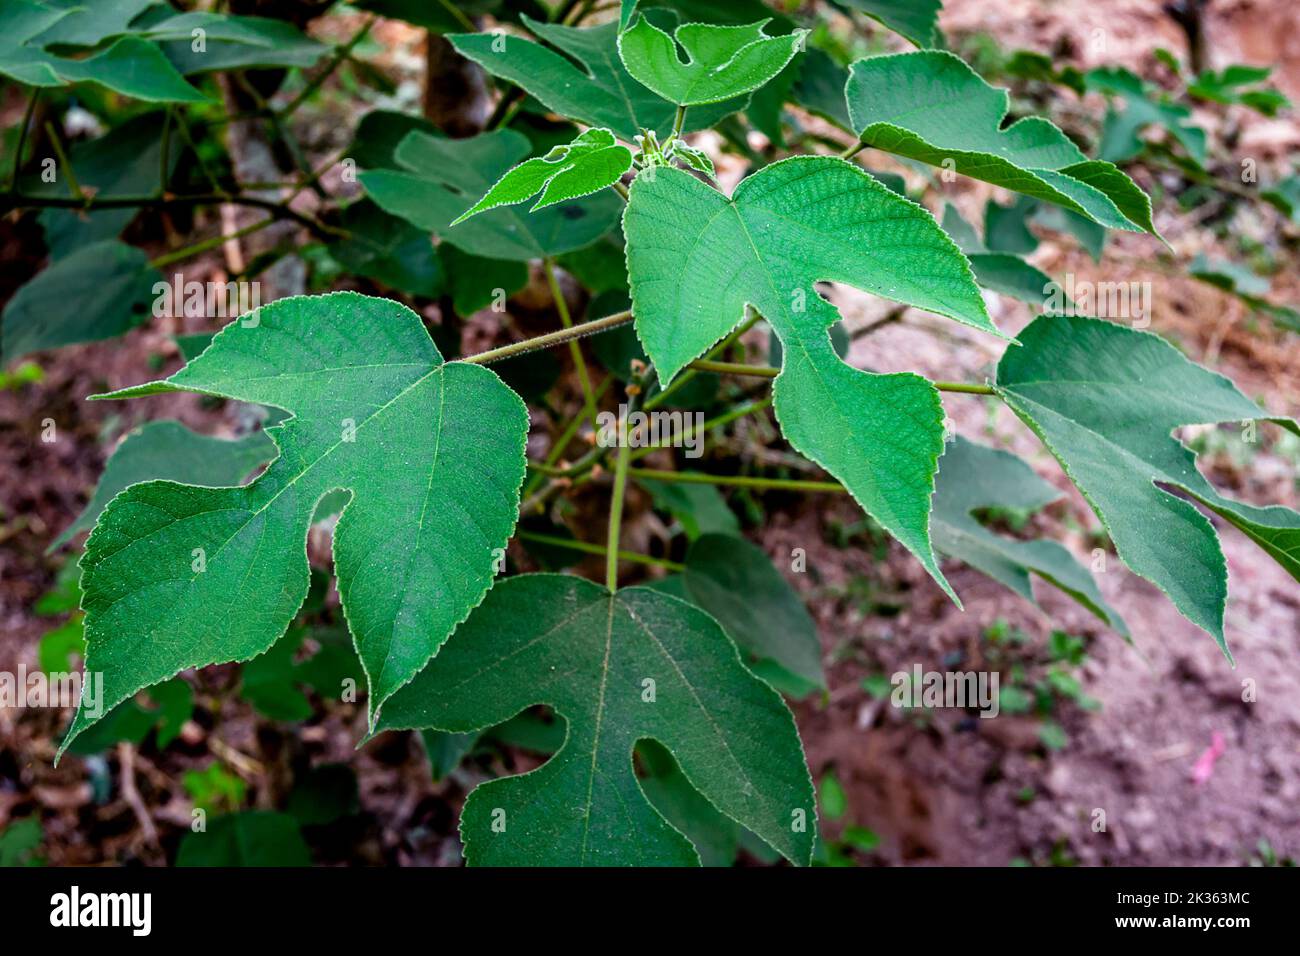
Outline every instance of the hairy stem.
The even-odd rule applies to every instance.
[[[154,268],[162,268],[220,246],[229,240],[241,238],[259,231],[271,225],[278,220],[274,217],[269,217],[228,234],[219,234],[190,245],[159,256],[150,261],[149,265]]]
[[[701,371],[766,378],[774,378],[780,373],[780,369],[771,367],[705,360],[701,359],[691,363],[686,367]],[[984,384],[937,381],[932,383],[937,390],[944,392],[990,395],[997,394],[992,386]]]
[[[767,378],[775,378],[779,373],[779,369],[762,366],[700,359],[690,363],[687,367],[700,371]]]
[[[632,320],[632,314],[629,310],[609,316],[574,325],[570,328],[557,331],[479,353],[457,360],[473,364],[487,364],[530,352],[557,345],[625,324]]]
[[[618,546],[620,542],[623,510],[628,473],[630,447],[626,435],[620,435],[614,475],[614,482],[608,528],[606,572],[606,586],[612,592],[616,591],[618,583]]]
[[[744,403],[703,422],[698,430],[702,434],[714,428],[723,426],[735,420],[763,410],[771,406],[771,398],[765,398],[760,400]],[[666,446],[659,444],[639,448],[632,453],[631,460],[634,462]],[[694,437],[697,429],[692,428],[684,430],[681,440],[687,440]]]
[[[608,556],[608,549],[600,545],[573,539],[525,531],[521,531],[516,534],[519,539],[564,548],[595,555]],[[663,568],[667,570],[679,572],[684,570],[684,565],[664,559],[629,551],[618,551],[617,556],[620,561],[643,564]]]
[[[730,486],[759,489],[841,493],[846,493],[846,489],[838,482],[763,478],[745,476],[722,476],[697,473],[687,473],[654,469],[630,468],[627,472],[634,477],[669,482]]]
[[[595,396],[589,372],[579,344],[576,338],[568,339],[568,347],[580,381],[584,398],[585,411],[584,415],[594,423],[596,419],[597,409]],[[566,301],[557,279],[553,260],[548,257],[543,259],[543,269],[562,325],[565,330],[572,330],[574,326]]]

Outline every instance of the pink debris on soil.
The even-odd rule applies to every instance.
[[[1194,784],[1199,786],[1207,782],[1213,774],[1216,761],[1222,756],[1226,749],[1226,742],[1224,736],[1218,731],[1213,731],[1211,737],[1211,744],[1197,759],[1191,770],[1191,777]]]

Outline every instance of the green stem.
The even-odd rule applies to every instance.
[[[169,253],[164,254],[150,261],[149,266],[159,269],[223,245],[226,241],[240,238],[257,232],[278,221],[273,217],[269,217],[225,235],[216,235]]]
[[[558,462],[586,418],[584,410],[571,418],[561,430],[544,462],[545,466],[553,466]],[[530,476],[525,483],[523,497],[527,499],[544,479],[544,474],[538,470],[534,475]],[[601,399],[614,381],[612,377],[607,377],[596,390],[597,402]]]
[[[585,553],[604,556],[608,555],[608,549],[600,545],[556,536],[524,531],[519,531],[516,536],[522,540],[555,546]],[[618,560],[658,567],[677,572],[683,571],[685,566],[676,562],[624,550],[617,552]]]
[[[589,372],[579,344],[575,337],[567,341],[569,350],[581,384],[585,406],[585,416],[595,423],[597,414],[597,406]],[[575,328],[568,307],[556,276],[553,260],[548,257],[543,259],[543,268],[562,325],[565,331]]]
[[[581,7],[577,9],[576,13],[572,18],[569,25],[576,26],[582,22],[582,20],[590,14],[595,5],[596,0],[583,0]]]
[[[628,473],[630,447],[626,435],[620,435],[614,475],[614,482],[609,520],[606,569],[606,583],[609,590],[615,593],[618,583],[618,547],[620,542],[622,517]]]
[[[176,128],[193,156],[202,174],[207,181],[213,193],[220,194],[225,192],[218,179],[207,164],[198,148],[184,117],[182,110],[176,110],[174,116]]]
[[[682,134],[687,108],[684,106],[679,105],[676,111],[672,133],[672,138],[680,138]]]
[[[40,93],[40,88],[35,88],[27,104],[19,131],[8,192],[16,192],[23,154],[25,149],[28,130],[32,120]]]
[[[690,363],[687,367],[700,371],[767,378],[775,378],[781,370],[770,367],[701,359]]]
[[[744,476],[723,476],[652,469],[630,468],[627,472],[634,477],[669,482],[729,486],[759,489],[841,493],[847,490],[837,482],[763,478]]]
[[[278,118],[283,119],[293,114],[311,95],[315,93],[343,62],[347,59],[358,44],[362,41],[372,28],[377,18],[372,16],[366,20],[353,36],[344,44],[336,49],[331,59],[321,71],[313,77],[299,94],[278,113]],[[464,16],[452,4],[444,4],[454,13]],[[467,20],[467,29],[472,32],[475,26]]]
[[[166,110],[161,140],[159,167],[159,177],[158,196],[164,196],[167,191],[170,169],[170,154],[174,107],[169,105]]]
[[[772,403],[770,397],[743,404],[703,422],[698,431],[704,433],[714,428],[723,426],[733,421],[770,407]],[[637,449],[632,453],[631,460],[634,462],[666,446],[657,444]],[[688,439],[694,436],[696,429],[689,429],[682,438]]]
[[[46,132],[51,141],[51,145],[56,154],[59,163],[66,175],[74,202],[84,202],[89,200],[81,188],[71,164],[65,152],[60,138],[52,123],[48,121],[44,124]]]
[[[705,354],[704,359],[709,360],[728,349],[756,324],[763,317],[755,309],[745,321],[726,338]],[[652,410],[665,402],[669,396],[689,382],[699,372],[688,367],[674,379],[671,384],[647,401],[645,407],[647,411]]]
[[[866,143],[860,140],[845,147],[839,155],[841,159],[850,160],[867,147]]]
[[[933,382],[934,387],[940,391],[945,392],[987,395],[993,395],[997,394],[995,389],[989,385],[949,382]]]
[[[690,363],[687,367],[699,371],[767,378],[774,378],[780,373],[780,369],[771,367],[705,360],[701,359]],[[944,392],[989,395],[995,395],[994,387],[984,384],[937,381],[932,383],[937,390]]]
[[[609,316],[575,325],[568,329],[564,329],[472,355],[458,360],[472,364],[487,364],[567,342],[628,323],[632,320],[632,314],[629,310]]]

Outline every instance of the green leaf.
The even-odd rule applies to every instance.
[[[406,171],[371,170],[358,177],[371,197],[383,209],[435,234],[472,255],[496,259],[522,261],[556,255],[584,247],[596,241],[617,222],[623,203],[612,191],[548,206],[534,214],[506,207],[489,210],[466,222],[454,225],[506,172],[529,154],[529,141],[516,131],[503,130],[461,140],[438,138],[417,131],[407,134],[395,155]]]
[[[566,146],[556,147],[545,156],[528,160],[511,169],[472,207],[451,223],[452,227],[477,214],[504,205],[520,203],[542,193],[530,211],[534,212],[557,203],[589,195],[614,184],[632,167],[632,154],[628,148],[617,144],[614,135],[607,129],[588,129]]]
[[[129,486],[148,480],[165,479],[186,484],[214,487],[237,485],[255,468],[275,457],[275,445],[265,432],[259,431],[233,441],[217,439],[195,433],[177,421],[154,421],[130,432],[109,458],[94,494],[84,510],[51,544],[49,551],[59,548],[77,534],[92,527],[112,499]]]
[[[82,342],[97,341],[120,335],[149,320],[154,284],[162,278],[143,251],[113,239],[84,246],[46,268],[14,293],[0,318],[0,361],[7,363],[32,352]]]
[[[655,808],[678,830],[688,838],[699,853],[701,865],[705,867],[729,867],[734,863],[739,847],[740,829],[736,823],[721,813],[693,787],[668,750],[653,740],[648,739],[637,743],[636,754],[639,762],[646,770],[640,781],[641,788]]]
[[[156,111],[130,119],[95,139],[74,144],[69,151],[69,161],[82,188],[102,199],[117,196],[138,196],[151,194],[159,186],[163,114]],[[138,209],[104,209],[87,213],[80,210],[50,208],[41,211],[39,217],[52,258],[58,259],[89,243],[116,238],[138,214]],[[30,176],[22,184],[22,191],[30,195],[66,196],[66,182],[42,183],[39,176]],[[173,149],[169,155],[169,174],[177,165],[180,151]]]
[[[1214,527],[1190,502],[1166,489],[1183,492],[1241,529],[1295,577],[1300,578],[1300,514],[1282,507],[1257,508],[1222,497],[1196,469],[1194,454],[1170,435],[1175,426],[1268,419],[1299,435],[1300,427],[1289,419],[1271,418],[1225,378],[1194,364],[1158,336],[1087,317],[1044,317],[1035,320],[998,364],[997,389],[1010,408],[1039,435],[1098,514],[1126,565],[1167,593],[1182,614],[1213,636],[1227,655],[1223,624],[1227,592],[1227,568]]]
[[[1034,221],[1054,231],[1065,232],[1073,236],[1096,263],[1100,261],[1106,241],[1106,228],[1088,218],[1058,206],[1047,204],[1040,204],[1034,214]]]
[[[352,5],[360,9],[374,12],[385,18],[402,20],[435,33],[447,33],[465,28],[467,18],[475,17],[493,11],[502,4],[500,0],[415,0],[360,0]]]
[[[1211,259],[1200,252],[1188,268],[1193,276],[1228,292],[1250,299],[1258,299],[1268,294],[1271,290],[1271,283],[1265,278],[1258,275],[1245,266],[1225,260]]]
[[[391,215],[369,200],[363,199],[349,205],[343,212],[341,226],[350,233],[350,237],[327,245],[328,253],[351,273],[372,279],[395,290],[422,297],[434,298],[442,293],[445,281],[442,265],[428,233],[399,217]]]
[[[340,598],[369,681],[371,721],[384,701],[420,669],[492,584],[496,549],[504,546],[514,527],[525,464],[526,408],[492,372],[480,366],[444,362],[416,314],[396,302],[348,293],[281,299],[226,327],[207,350],[167,380],[113,393],[109,399],[187,390],[282,408],[294,416],[269,431],[281,454],[255,482],[239,488],[203,489],[161,480],[131,486],[109,504],[88,540],[82,563],[89,671],[104,671],[104,696],[108,706],[184,668],[251,658],[265,651],[284,633],[309,590],[305,537],[319,501],[336,489],[352,492],[333,537]],[[68,741],[94,722],[83,710],[75,718]]]
[[[291,23],[281,20],[258,17],[238,17],[241,37],[237,40],[225,39],[219,34],[207,37],[203,50],[196,50],[190,38],[162,43],[161,48],[167,59],[182,73],[188,76],[222,71],[263,68],[311,68],[325,56],[330,48],[306,35]],[[229,18],[221,33],[230,33]],[[257,42],[248,42],[255,37]]]
[[[1149,126],[1156,125],[1166,130],[1187,152],[1198,165],[1204,166],[1206,159],[1206,134],[1204,130],[1187,122],[1191,115],[1190,108],[1170,100],[1166,96],[1153,93],[1139,76],[1121,67],[1104,67],[1091,70],[1085,75],[1085,88],[1119,99],[1125,105],[1122,110],[1108,109],[1104,122],[1099,152],[1100,158],[1111,162],[1124,162],[1138,155],[1144,146],[1139,133]]]
[[[1004,509],[1033,512],[1062,497],[1060,492],[1015,455],[969,441],[958,436],[941,459],[934,503],[933,529],[936,548],[946,556],[963,561],[1029,600],[1035,601],[1030,576],[1035,573],[1070,596],[1125,638],[1130,635],[1123,620],[1105,601],[1090,573],[1076,562],[1068,550],[1056,542],[1047,540],[1022,541],[989,531],[972,514],[978,509]]]
[[[532,32],[561,53],[517,36],[487,33],[448,35],[456,50],[492,75],[520,86],[551,111],[590,126],[609,129],[624,142],[631,142],[643,127],[666,135],[672,128],[676,108],[633,80],[620,59],[617,46],[618,28],[616,21],[584,29],[540,22],[525,16],[522,20]],[[708,128],[720,118],[742,107],[744,102],[730,102],[688,116],[687,130]]]
[[[819,785],[819,802],[823,815],[830,820],[837,820],[843,817],[848,810],[847,795],[833,771],[822,776]]]
[[[853,127],[866,145],[935,166],[947,165],[959,173],[1062,206],[1110,228],[1154,232],[1149,198],[1126,176],[1110,163],[1088,159],[1060,129],[1044,118],[1028,117],[1002,127],[1008,108],[1007,91],[990,86],[957,56],[939,50],[861,59],[853,64],[846,92]]]
[[[849,75],[848,70],[819,48],[810,46],[797,61],[800,71],[793,93],[795,102],[806,109],[846,130],[850,129],[852,124],[845,95],[845,90]]]
[[[941,0],[836,0],[840,5],[866,14],[907,39],[919,48],[931,48],[942,46],[942,37],[938,25],[938,16],[942,6]]]
[[[942,226],[967,256],[976,280],[981,287],[1018,299],[1043,310],[1051,300],[1052,278],[1015,255],[988,251],[974,229],[951,204],[945,204]]]
[[[727,504],[719,489],[710,485],[681,482],[667,482],[648,479],[637,479],[637,483],[650,493],[655,507],[669,513],[682,524],[682,529],[690,540],[694,541],[704,534],[739,535],[740,529],[738,520]]]
[[[54,23],[34,36],[33,42],[40,47],[94,47],[106,39],[128,33],[131,22],[156,3],[156,0],[118,0],[112,3],[87,3],[74,0],[48,0],[38,5],[59,13]],[[11,4],[5,6],[22,6],[26,4]]]
[[[246,663],[242,671],[241,696],[270,719],[288,722],[306,720],[312,713],[311,704],[299,685],[311,686],[324,696],[341,694],[344,679],[359,680],[364,676],[354,651],[344,632],[322,627],[312,630],[296,626],[278,640],[270,650]],[[309,636],[318,647],[310,657],[302,660],[302,647]]]
[[[42,635],[38,645],[38,664],[46,674],[61,673],[68,673],[72,671],[71,659],[74,655],[81,657],[85,654],[84,621],[81,615],[77,614],[70,618],[68,622]]]
[[[1211,259],[1199,252],[1189,267],[1189,273],[1197,279],[1217,287],[1235,296],[1252,310],[1267,315],[1280,327],[1300,332],[1300,312],[1288,306],[1275,304],[1264,297],[1271,293],[1271,284],[1267,278],[1258,275],[1242,265],[1225,260]]]
[[[683,580],[689,600],[710,614],[755,662],[751,666],[760,677],[772,672],[772,664],[795,679],[782,681],[797,697],[826,686],[821,660],[821,647],[816,628],[801,599],[760,548],[735,535],[705,534],[693,543],[686,554]]]
[[[359,121],[346,154],[348,158],[354,159],[359,169],[401,169],[395,152],[409,132],[420,131],[436,137],[444,135],[432,123],[420,116],[388,110],[375,109],[365,114]]]
[[[942,410],[937,391],[915,374],[876,375],[851,368],[836,355],[827,331],[841,316],[815,289],[818,281],[837,281],[944,315],[997,335],[964,257],[923,208],[895,194],[853,164],[831,157],[798,157],[771,164],[738,185],[731,200],[678,169],[662,169],[636,178],[624,221],[637,331],[664,384],[741,322],[748,304],[764,316],[783,342],[782,370],[774,385],[775,410],[783,432],[794,447],[844,483],[861,506],[913,552],[937,581],[946,586],[931,549],[928,529],[933,476],[943,447]]]
[[[463,251],[450,243],[438,245],[438,255],[449,284],[455,312],[461,316],[468,316],[491,305],[500,296],[506,298],[523,289],[528,284],[528,267],[526,262],[480,257]]]
[[[1058,208],[1042,205],[1033,199],[1022,195],[1009,205],[1004,206],[991,199],[986,202],[984,216],[984,232],[987,251],[1020,255],[1032,254],[1038,248],[1039,240],[1029,228],[1029,220],[1037,208]]]
[[[754,831],[793,862],[807,864],[816,827],[812,788],[792,717],[776,693],[745,670],[732,643],[713,620],[684,602],[640,587],[613,593],[591,582],[569,576],[527,575],[501,581],[435,660],[385,707],[381,729],[428,728],[465,732],[496,725],[536,703],[548,703],[568,722],[564,747],[537,771],[480,785],[467,799],[460,824],[467,859],[473,865],[696,865],[700,860],[694,847],[649,804],[633,770],[632,747],[644,737],[656,740],[671,752],[690,784],[721,812]]]
[[[1280,180],[1268,189],[1261,192],[1261,197],[1276,208],[1292,221],[1300,224],[1300,175],[1291,175]]]
[[[1271,75],[1273,68],[1269,66],[1257,67],[1234,63],[1220,72],[1204,71],[1189,84],[1187,92],[1190,96],[1224,104],[1239,104],[1247,106],[1266,116],[1273,117],[1281,110],[1292,106],[1289,100],[1281,91],[1270,85],[1251,90],[1242,88],[1263,83]]]
[[[351,767],[335,763],[315,766],[297,779],[286,803],[286,810],[303,826],[324,826],[357,813],[360,807],[357,777]]]
[[[432,779],[435,783],[443,780],[451,774],[469,752],[480,737],[479,733],[456,734],[433,730],[425,730],[420,733],[430,765]]]
[[[633,26],[618,36],[619,54],[630,75],[643,85],[670,102],[683,107],[721,102],[754,91],[777,76],[801,48],[808,31],[796,30],[787,36],[767,36],[763,30],[769,19],[742,26],[721,26],[697,23],[684,24],[672,35],[660,29],[643,16]]]
[[[219,762],[215,761],[201,770],[186,770],[182,778],[182,782],[195,807],[201,809],[206,813],[217,813],[224,807],[236,809],[242,805],[247,792],[247,785],[242,779]]]
[[[83,82],[90,82],[130,97],[153,102],[202,102],[207,99],[187,82],[156,46],[136,36],[121,37],[101,51],[80,59],[58,56],[43,48],[47,41],[43,32],[54,26],[71,11],[53,8],[23,0],[7,0],[4,11],[0,11],[0,74],[23,84],[48,88]],[[97,26],[91,34],[101,32]]]
[[[179,867],[302,867],[311,865],[310,853],[301,835],[296,819],[288,814],[265,811],[252,811],[212,817],[205,832],[189,832],[182,838],[175,865]]]
[[[101,753],[121,742],[139,744],[157,727],[157,745],[163,749],[178,735],[183,725],[193,713],[193,691],[183,679],[176,679],[160,683],[148,689],[147,694],[155,706],[144,707],[134,699],[123,701],[103,715],[96,724],[74,742],[68,737],[63,742],[60,749],[81,756]]]
[[[29,817],[12,821],[0,833],[0,868],[42,866],[44,861],[37,852],[43,840],[43,830],[39,817]]]

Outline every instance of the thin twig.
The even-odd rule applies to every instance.
[[[121,796],[131,809],[139,824],[145,840],[152,847],[159,847],[158,832],[136,785],[135,772],[135,748],[131,743],[123,741],[118,746]]]

